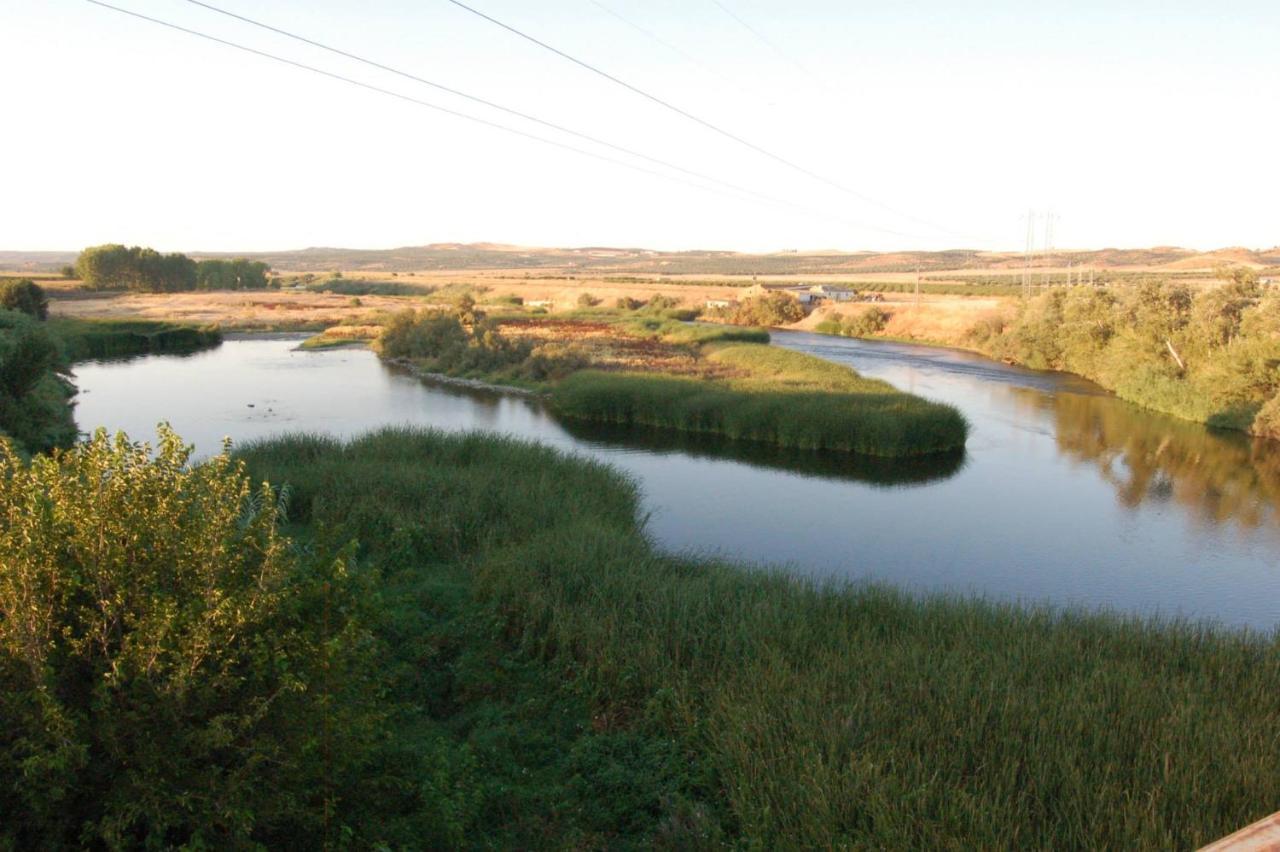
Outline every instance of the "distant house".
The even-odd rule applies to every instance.
[[[704,306],[709,309],[722,309],[734,307],[739,304],[736,300],[728,299],[707,299]]]
[[[754,298],[768,295],[772,290],[758,283],[748,287],[743,290],[743,298]]]
[[[525,302],[525,306],[534,309],[552,310],[554,307],[554,300],[530,300]]]
[[[858,295],[857,291],[849,288],[832,286],[819,284],[809,288],[809,292],[819,300],[829,300],[835,302],[846,302],[856,300]]]

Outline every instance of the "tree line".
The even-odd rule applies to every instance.
[[[1152,280],[1127,288],[1080,287],[1051,290],[1024,304],[1011,322],[994,316],[980,323],[970,332],[971,342],[995,357],[1033,368],[1063,370],[1090,378],[1129,401],[1198,422],[1280,439],[1280,293],[1265,288],[1250,269],[1224,272],[1222,285],[1197,291],[1181,283]]]
[[[76,277],[93,288],[145,292],[174,292],[198,290],[237,290],[262,289],[268,287],[270,266],[264,262],[241,259],[226,260],[214,259],[197,261],[181,253],[162,254],[154,249],[116,244],[106,244],[87,248],[80,253],[74,269]]]

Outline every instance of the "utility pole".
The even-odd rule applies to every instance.
[[[1051,210],[1045,213],[1044,232],[1044,240],[1042,252],[1042,257],[1044,261],[1044,270],[1041,276],[1041,280],[1042,288],[1051,280],[1051,272],[1049,268],[1053,234],[1053,223],[1054,215]]]
[[[1030,267],[1034,236],[1035,212],[1028,209],[1027,218],[1027,226],[1025,238],[1024,259],[1024,265],[1022,278],[1023,300],[1030,299]]]

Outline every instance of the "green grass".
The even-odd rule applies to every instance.
[[[586,371],[571,374],[553,387],[550,400],[554,411],[564,417],[606,423],[664,428],[799,449],[837,451],[889,457],[913,456],[952,451],[963,448],[969,425],[956,409],[900,392],[886,383],[865,379],[850,369],[803,354],[756,344],[739,344],[713,350],[708,358],[748,373],[745,378],[717,381],[651,374]]]
[[[222,337],[217,330],[161,321],[55,318],[47,322],[49,330],[62,341],[67,357],[72,361],[140,355],[144,354],[193,352],[221,344]]]
[[[347,789],[336,814],[361,842],[475,848],[837,848],[1193,848],[1268,814],[1279,800],[1280,637],[1221,632],[1193,625],[1010,606],[958,598],[915,598],[880,587],[825,584],[733,565],[656,554],[638,524],[635,487],[607,467],[498,437],[389,430],[347,444],[301,435],[244,448],[252,474],[293,486],[293,517],[309,538],[354,536],[379,576],[387,699],[395,726],[375,778]]]
[[[670,342],[700,345],[727,342],[769,343],[770,337],[767,329],[710,323],[687,322],[659,316],[640,316],[625,317],[616,324],[627,333],[639,336],[658,337]]]

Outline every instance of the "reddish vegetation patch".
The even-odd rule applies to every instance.
[[[593,367],[604,370],[626,370],[656,372],[705,378],[729,378],[737,375],[738,371],[700,358],[696,347],[626,334],[616,326],[608,323],[584,321],[566,321],[549,319],[515,319],[501,321],[501,333],[509,338],[530,341],[537,345],[569,347],[589,360]]]

